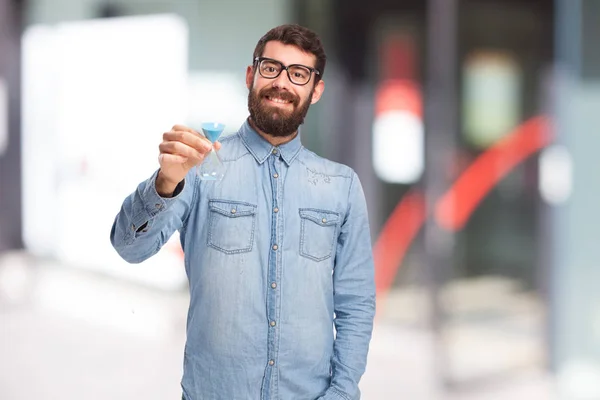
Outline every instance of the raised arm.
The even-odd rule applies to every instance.
[[[125,199],[119,212],[116,216],[110,234],[111,243],[121,257],[131,263],[139,263],[156,254],[172,235],[176,231],[185,225],[191,205],[194,200],[198,182],[193,167],[202,161],[211,148],[210,142],[191,129],[177,125],[163,135],[163,140],[159,147],[160,153],[159,158],[160,168],[147,180],[139,184],[136,190]],[[216,142],[217,149],[221,146]]]

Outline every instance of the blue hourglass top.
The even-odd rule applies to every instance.
[[[211,123],[203,123],[202,126],[202,130],[204,134],[211,142],[215,142],[219,137],[223,131],[225,127],[225,125],[220,123],[215,123],[209,122]]]

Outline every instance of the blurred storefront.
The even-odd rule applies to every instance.
[[[408,1],[370,1],[368,8],[363,1],[305,2],[301,21],[324,32],[334,60],[326,78],[329,92],[312,123],[333,135],[323,139],[319,151],[356,168],[365,185],[373,220],[383,320],[390,323],[437,329],[440,348],[439,368],[444,384],[459,385],[509,374],[517,370],[546,366],[548,353],[545,341],[546,288],[549,269],[540,256],[549,244],[541,241],[542,200],[539,189],[539,149],[548,141],[542,116],[549,112],[545,91],[554,57],[554,3],[550,1],[450,1],[435,10],[436,2]],[[428,240],[449,242],[434,250]],[[431,230],[443,227],[431,240]]]
[[[597,276],[597,220],[592,202],[598,201],[600,183],[593,163],[599,136],[591,109],[598,109],[599,46],[593,45],[599,36],[600,7],[597,1],[506,0],[408,1],[328,1],[299,2],[301,21],[323,32],[334,61],[327,73],[328,95],[311,123],[331,135],[315,140],[320,152],[356,168],[364,182],[372,215],[382,322],[435,329],[437,340],[440,384],[450,387],[506,377],[531,368],[554,371],[566,398],[598,398],[599,372],[598,296],[588,283]],[[588,387],[587,395],[572,389]]]

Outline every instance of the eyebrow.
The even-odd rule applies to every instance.
[[[259,56],[260,58],[264,58],[275,61],[279,62],[285,66],[298,65],[308,67],[316,70],[316,66],[310,66],[312,65],[297,62],[295,63],[291,63],[287,64],[280,60],[276,58],[265,56],[267,55],[262,55],[264,56]]]

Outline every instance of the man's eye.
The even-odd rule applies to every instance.
[[[266,73],[273,74],[278,72],[279,70],[278,66],[273,64],[274,63],[264,63],[262,66],[262,71]]]

